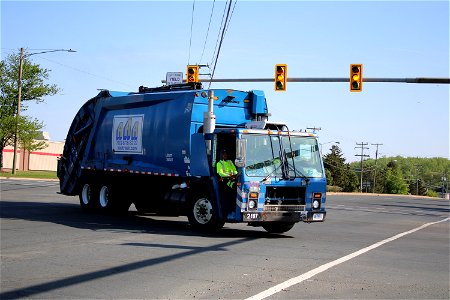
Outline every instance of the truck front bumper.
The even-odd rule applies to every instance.
[[[322,222],[325,220],[326,212],[324,211],[261,211],[248,211],[246,212],[242,212],[244,222],[277,222],[294,223],[302,221],[307,223],[314,222]]]

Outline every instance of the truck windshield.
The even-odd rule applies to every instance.
[[[317,141],[314,137],[291,136],[289,141],[289,136],[248,134],[243,136],[247,141],[246,170],[247,176],[256,177],[284,177],[283,173],[287,169],[290,176],[317,178],[323,177],[323,173],[322,164]]]

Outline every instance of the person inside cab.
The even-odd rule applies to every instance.
[[[218,161],[216,165],[217,174],[218,174],[226,185],[231,188],[234,189],[237,172],[236,168],[233,162],[229,159],[228,154],[226,150],[222,150],[221,153],[221,160]]]

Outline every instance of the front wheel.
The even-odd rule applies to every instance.
[[[262,226],[267,232],[272,233],[283,233],[288,231],[294,227],[295,223],[291,223],[275,222],[270,222],[268,223],[264,223]]]
[[[192,227],[196,229],[207,230],[217,230],[223,227],[224,222],[220,220],[218,213],[214,207],[215,206],[212,200],[204,196],[194,197],[190,203],[189,211],[188,216],[189,221]]]

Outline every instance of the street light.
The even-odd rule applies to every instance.
[[[19,115],[20,117],[21,101],[22,82],[23,68],[23,62],[25,57],[28,57],[34,55],[53,52],[76,52],[75,50],[69,49],[58,49],[50,50],[39,52],[34,53],[24,54],[24,48],[21,48],[20,51],[19,71],[18,88],[18,92],[16,120],[16,125],[14,139],[13,162],[12,170],[12,174],[16,174],[17,146],[18,125]]]
[[[329,144],[332,143],[336,144],[340,144],[340,142],[336,141],[332,141],[324,143],[319,143],[320,147],[320,152],[322,157],[323,156],[322,149],[323,149],[323,145]]]

